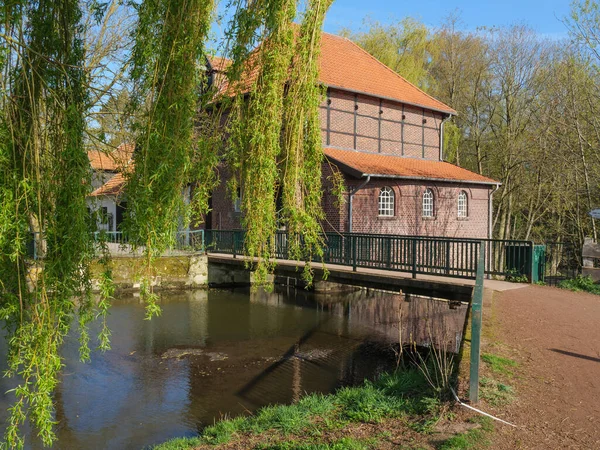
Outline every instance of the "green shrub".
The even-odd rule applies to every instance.
[[[600,286],[594,282],[590,276],[583,276],[579,275],[575,278],[562,281],[559,285],[560,288],[570,290],[576,292],[587,292],[595,294],[600,296]]]

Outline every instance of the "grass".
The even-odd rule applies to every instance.
[[[323,431],[342,428],[350,422],[378,423],[387,418],[404,417],[426,430],[429,424],[436,422],[441,410],[439,400],[433,396],[433,391],[417,367],[383,375],[375,382],[365,381],[361,386],[343,388],[330,395],[314,394],[307,395],[295,404],[270,406],[260,409],[254,416],[226,419],[206,428],[198,438],[176,439],[153,447],[157,450],[179,450],[188,449],[205,444],[225,444],[236,438],[242,438],[248,435],[257,435],[267,432],[276,434],[282,437],[293,435],[303,437],[302,442],[293,441],[256,448],[271,449],[359,449],[376,448],[373,440],[363,440],[359,441],[347,438],[331,443],[310,443],[312,437],[321,435]]]
[[[503,406],[511,403],[514,399],[514,389],[509,385],[497,381],[491,378],[482,377],[480,381],[480,397],[493,406]]]
[[[176,438],[168,441],[155,448],[159,448],[162,450],[185,450],[194,448],[204,443],[199,437],[193,437],[189,438]]]
[[[310,443],[298,441],[292,441],[270,445],[260,445],[255,448],[258,450],[365,450],[377,448],[377,441],[372,439],[360,440],[349,438],[343,438],[332,443]]]
[[[488,353],[481,354],[481,360],[488,365],[488,366],[493,372],[501,374],[510,376],[514,375],[513,369],[517,367],[518,363],[511,359]]]
[[[492,419],[486,417],[476,416],[471,421],[479,424],[480,428],[474,428],[464,433],[461,433],[449,439],[440,446],[440,450],[464,450],[480,448],[487,446],[489,442],[487,438],[488,434],[494,430]]]
[[[569,290],[575,292],[586,292],[598,295],[600,295],[600,286],[594,282],[590,276],[583,276],[579,275],[575,278],[566,280],[560,282],[559,287],[563,289]]]

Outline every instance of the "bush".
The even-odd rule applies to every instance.
[[[570,290],[576,292],[587,292],[595,294],[600,296],[600,286],[594,282],[590,276],[584,276],[578,275],[576,278],[562,281],[559,285],[560,288]]]

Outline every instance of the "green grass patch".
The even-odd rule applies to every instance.
[[[200,445],[204,443],[200,437],[192,437],[190,438],[176,438],[154,447],[161,450],[186,450],[191,449]]]
[[[600,286],[594,282],[590,276],[583,276],[579,275],[575,278],[562,281],[559,285],[560,288],[576,292],[586,292],[598,295],[600,295]]]
[[[294,405],[275,405],[260,409],[254,416],[226,419],[205,428],[200,437],[188,440],[182,439],[169,441],[153,448],[160,450],[188,449],[203,444],[224,444],[245,434],[260,434],[268,431],[272,431],[283,436],[292,434],[302,436],[309,440],[322,435],[323,431],[343,427],[349,422],[362,422],[377,423],[386,418],[405,417],[414,425],[422,427],[437,420],[440,409],[440,403],[418,368],[411,368],[383,375],[375,382],[366,381],[359,387],[345,387],[330,395],[312,394],[304,397]],[[342,440],[331,444],[319,444],[295,442],[260,448],[285,449],[289,448],[308,449],[358,449],[369,448],[369,441]],[[309,446],[291,446],[296,444]]]
[[[343,438],[332,443],[311,443],[299,441],[293,441],[275,444],[259,445],[254,449],[261,450],[367,450],[376,448],[377,442],[372,439],[364,440],[359,440],[351,438]]]
[[[503,406],[511,403],[514,399],[514,389],[509,385],[497,381],[491,378],[482,377],[480,381],[480,395],[483,400],[494,406]]]
[[[492,419],[486,417],[476,416],[471,421],[480,424],[480,427],[472,429],[464,433],[457,434],[446,441],[438,448],[441,450],[465,450],[481,448],[485,447],[489,445],[488,435],[494,430]]]
[[[493,372],[511,376],[515,373],[511,369],[518,367],[518,363],[511,359],[502,357],[492,354],[484,353],[481,357],[482,361],[488,365]]]
[[[237,417],[235,418],[222,420],[211,426],[205,428],[201,438],[198,439],[204,444],[205,443],[217,445],[218,444],[223,444],[229,442],[234,435],[245,431],[248,426],[248,419],[245,417]],[[161,450],[169,450],[162,447],[162,446],[157,446]]]

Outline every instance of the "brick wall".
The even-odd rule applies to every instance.
[[[486,186],[439,182],[421,182],[409,180],[373,179],[353,196],[353,232],[364,233],[458,237],[486,238],[488,234],[488,197],[490,188]],[[394,193],[394,217],[379,217],[378,212],[378,195],[384,186],[390,187]],[[325,197],[323,203],[328,219],[335,218],[340,231],[348,231],[348,194],[345,194],[346,203],[335,212],[328,211],[328,201]],[[434,192],[434,218],[424,218],[422,214],[422,202],[423,192],[428,188]],[[458,218],[458,193],[463,190],[467,193],[468,205],[468,218]],[[347,189],[351,189],[365,181],[347,178],[346,183]]]
[[[327,163],[322,164],[322,182],[324,194],[322,198],[322,207],[325,214],[325,219],[323,223],[323,227],[326,232],[339,231],[344,231],[341,227],[342,210],[346,205],[339,205],[337,200],[332,193],[333,185],[330,177],[332,176],[334,167]]]
[[[490,187],[481,185],[440,182],[422,182],[409,180],[373,179],[353,196],[353,232],[364,233],[481,238],[488,237],[488,198]],[[325,215],[323,225],[324,231],[348,231],[348,193],[344,195],[344,203],[339,205],[331,192],[333,185],[330,178],[335,167],[325,162],[322,169],[324,194],[322,204]],[[213,193],[211,225],[213,229],[241,229],[241,214],[234,211],[234,205],[226,189],[226,184],[229,174],[225,169],[221,169],[222,181]],[[394,193],[394,217],[379,217],[378,212],[378,195],[384,186],[390,187]],[[422,203],[423,193],[428,187],[434,193],[434,218],[424,218],[422,214]],[[458,218],[458,196],[461,190],[466,192],[468,201],[468,218]],[[363,183],[364,179],[359,180],[347,177],[345,182],[347,191]]]
[[[204,222],[210,221],[210,224],[203,223],[196,228],[201,229],[207,228],[229,230],[241,228],[241,213],[234,211],[234,203],[227,189],[227,182],[232,175],[222,163],[218,169],[220,178],[220,182],[213,192],[210,200],[212,209],[211,213],[204,218]]]
[[[435,160],[439,160],[440,128],[443,117],[441,113],[365,95],[352,93],[334,89],[328,89],[328,96],[321,105],[320,111],[323,145],[333,147]]]

